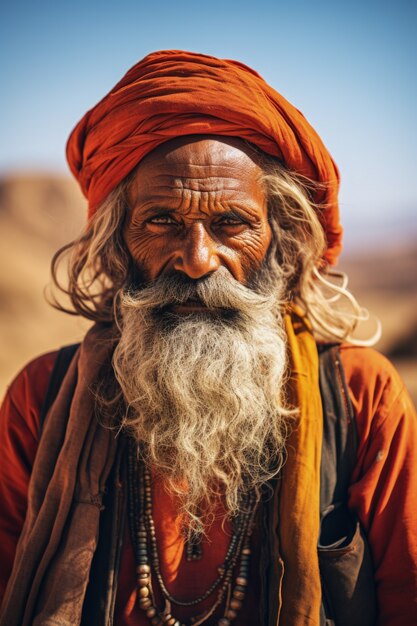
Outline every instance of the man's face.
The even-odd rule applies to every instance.
[[[179,272],[194,280],[206,277],[222,267],[227,269],[234,279],[245,285],[260,268],[271,241],[271,230],[268,220],[266,196],[262,182],[262,170],[254,160],[245,144],[239,139],[205,138],[193,140],[181,138],[160,146],[148,155],[137,168],[128,196],[130,209],[124,229],[124,236],[129,252],[146,282],[151,283],[164,274]],[[175,313],[188,313],[202,308],[199,304],[190,302],[176,307]]]

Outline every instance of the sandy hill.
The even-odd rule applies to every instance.
[[[81,320],[55,311],[45,301],[43,292],[49,281],[49,262],[55,250],[76,236],[83,227],[87,207],[75,183],[65,176],[34,175],[9,176],[0,180],[0,334],[2,348],[0,355],[0,394],[4,391],[6,384],[26,361],[38,354],[81,339],[88,324]],[[392,247],[385,245],[371,251],[358,253],[343,260],[341,266],[350,276],[350,287],[362,303],[381,319],[384,329],[384,334],[378,348],[393,358],[417,402],[417,244]]]
[[[6,384],[24,363],[41,352],[45,352],[82,337],[85,325],[73,317],[67,316],[52,309],[46,302],[44,296],[45,287],[49,281],[49,266],[51,258],[56,249],[75,237],[84,223],[85,203],[77,187],[69,178],[33,175],[9,177],[0,181],[0,333],[2,349],[0,353],[0,394],[4,391]]]

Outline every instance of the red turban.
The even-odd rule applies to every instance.
[[[253,70],[238,61],[224,60],[205,55],[181,51],[159,51],[149,55],[130,69],[122,79],[97,105],[87,112],[70,135],[67,146],[67,158],[71,169],[89,203],[90,217],[106,197],[148,153],[162,143],[179,136],[198,134],[212,134],[238,137],[247,140],[265,152],[279,158],[288,168],[322,184],[322,188],[316,193],[315,201],[324,207],[319,210],[319,217],[326,234],[328,247],[325,257],[329,263],[334,264],[341,249],[342,228],[340,224],[337,199],[339,179],[337,167],[317,134],[301,113],[272,88]]]

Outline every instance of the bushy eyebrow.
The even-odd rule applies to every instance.
[[[253,215],[248,215],[247,211],[235,207],[233,208],[229,208],[223,211],[221,210],[215,212],[210,215],[214,218],[230,218],[239,219],[246,222],[253,220]],[[158,206],[151,206],[141,212],[141,216],[146,220],[152,217],[165,216],[177,213],[178,209]],[[208,215],[205,211],[201,211],[203,214]],[[187,216],[187,212],[183,214]]]
[[[158,206],[151,206],[144,210],[140,212],[143,217],[146,217],[150,215],[156,216],[154,215],[165,214],[163,215],[174,213],[178,210],[174,208],[173,208]]]

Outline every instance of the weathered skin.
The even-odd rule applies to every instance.
[[[259,269],[266,254],[271,240],[271,230],[268,220],[266,196],[261,178],[263,172],[243,140],[227,138],[198,138],[194,140],[188,137],[162,145],[147,156],[138,167],[129,191],[130,210],[124,230],[124,236],[130,254],[147,282],[151,282],[166,272],[180,271],[192,279],[202,278],[224,266],[236,280],[244,284]],[[200,306],[191,303],[176,307],[177,312],[199,310]]]

